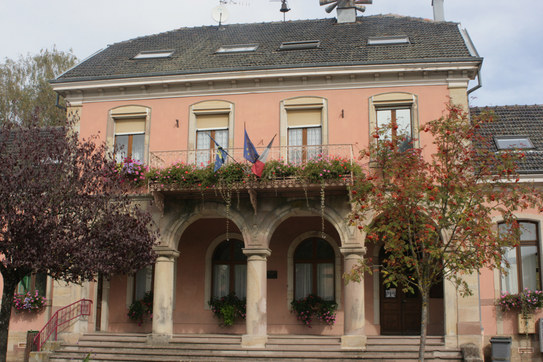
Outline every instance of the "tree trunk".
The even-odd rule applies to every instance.
[[[0,362],[6,362],[7,354],[8,341],[9,327],[14,295],[17,285],[21,278],[18,278],[16,274],[6,272],[2,274],[3,278],[3,290],[1,307],[0,312]]]
[[[429,304],[429,287],[424,287],[422,291],[422,301],[421,324],[421,334],[420,339],[419,358],[419,362],[424,362],[424,357],[426,346],[427,328],[428,324]]]

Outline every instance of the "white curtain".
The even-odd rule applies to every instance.
[[[318,263],[317,266],[317,294],[326,300],[334,300],[334,282],[333,275],[334,275],[332,263]]]
[[[501,279],[501,287],[502,291],[508,291],[511,293],[518,293],[518,280],[517,263],[516,248],[512,248],[507,250],[505,254],[505,258],[510,264],[509,272],[506,276],[502,274]]]
[[[297,263],[295,266],[295,284],[296,288],[295,293],[295,298],[296,300],[304,298],[309,294],[311,294],[312,290],[312,264]]]
[[[135,300],[141,300],[146,292],[151,290],[152,282],[152,266],[149,266],[141,270],[136,273],[135,282]]]
[[[214,265],[213,296],[215,298],[220,298],[229,294],[230,286],[229,287],[230,277],[230,269],[229,265]]]
[[[321,136],[322,137],[321,127],[313,127],[307,129],[307,159],[314,159],[318,157],[318,155],[322,153],[320,145],[322,144]],[[317,145],[320,147],[309,147]]]
[[[288,136],[289,144],[289,154],[288,158],[289,162],[296,163],[294,164],[301,163],[302,159],[302,154],[303,134],[303,129],[299,128],[289,129],[289,138]],[[295,147],[299,145],[301,147]]]
[[[132,152],[131,159],[143,162],[144,158],[144,141],[145,135],[143,134],[135,134],[131,136],[133,137],[132,145]]]
[[[115,148],[116,154],[115,152],[116,162],[118,163],[122,163],[127,154],[128,142],[128,135],[119,135],[115,137]]]
[[[197,166],[201,166],[203,164],[204,168],[210,160],[210,155],[209,150],[211,141],[208,135],[205,131],[197,131],[197,150],[207,150],[205,151],[198,151],[196,157],[196,162]]]
[[[235,292],[236,296],[240,299],[242,299],[246,298],[246,294],[247,288],[246,289],[247,279],[247,265],[235,265],[234,272],[235,270],[234,280],[235,278]]]

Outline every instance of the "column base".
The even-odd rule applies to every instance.
[[[367,337],[364,335],[345,335],[341,336],[341,349],[346,350],[366,350],[367,342]]]
[[[159,346],[168,345],[170,340],[171,340],[172,336],[168,334],[148,334],[147,337],[146,344],[155,346]]]
[[[242,335],[242,341],[241,346],[244,348],[265,348],[268,339],[267,335]]]

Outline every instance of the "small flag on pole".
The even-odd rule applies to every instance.
[[[228,154],[213,138],[209,133],[206,133],[216,145],[217,147],[217,151],[215,163],[214,168],[214,172],[215,172],[225,163],[226,159],[226,157]]]
[[[244,146],[244,158],[254,164],[258,159],[259,158],[259,154],[258,154],[254,145],[249,138],[249,137],[246,130],[245,129]]]
[[[252,169],[253,173],[259,177],[261,177],[265,164],[267,158],[276,135],[275,135],[270,142],[266,148],[263,152],[254,163]]]

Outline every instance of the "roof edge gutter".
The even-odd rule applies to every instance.
[[[473,92],[482,87],[481,71],[480,68],[477,72],[477,74],[478,84],[472,88],[467,91],[467,95],[471,94]]]

